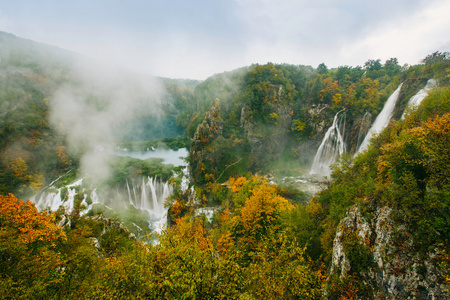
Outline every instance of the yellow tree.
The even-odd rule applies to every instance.
[[[321,278],[317,272],[313,272],[303,254],[303,250],[289,234],[284,226],[283,219],[294,207],[289,201],[278,194],[278,188],[274,185],[269,184],[267,180],[258,177],[240,178],[229,180],[229,185],[237,199],[236,203],[242,203],[242,197],[246,197],[242,206],[236,210],[231,218],[224,212],[221,218],[229,230],[224,233],[218,241],[218,250],[221,255],[234,262],[238,263],[242,273],[240,281],[242,292],[250,299],[320,299],[321,287]]]
[[[236,219],[242,226],[246,235],[249,235],[257,239],[264,235],[272,228],[272,229],[278,226],[282,213],[293,208],[293,207],[288,201],[288,200],[278,195],[276,188],[265,181],[262,185],[257,186],[253,189],[252,194],[247,200],[241,210],[239,215]]]

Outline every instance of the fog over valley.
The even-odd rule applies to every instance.
[[[2,299],[432,299],[450,299],[450,31],[449,0],[377,1],[272,1],[268,0],[198,1],[57,1],[0,0],[0,294]]]

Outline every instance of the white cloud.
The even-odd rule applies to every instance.
[[[409,16],[388,22],[381,27],[374,29],[367,37],[356,41],[341,49],[342,57],[354,64],[360,64],[370,58],[375,59],[379,58],[385,60],[396,56],[403,63],[416,64],[427,55],[435,51],[449,51],[450,33],[450,18],[448,18],[448,12],[450,12],[450,1],[435,1],[434,5],[428,7]]]
[[[264,63],[268,62],[316,65],[323,62],[332,68],[341,65],[361,65],[368,59],[387,59],[396,56],[400,62],[413,64],[431,52],[448,50],[450,25],[446,14],[450,9],[449,0],[387,0],[369,1],[347,0],[294,0],[244,0],[209,2],[197,1],[195,5],[188,5],[172,0],[157,5],[143,6],[124,5],[110,9],[104,14],[84,13],[86,6],[52,5],[48,4],[41,9],[37,4],[32,7],[26,13],[15,15],[9,10],[10,14],[0,13],[0,30],[8,31],[17,35],[82,53],[105,62],[122,65],[132,69],[151,74],[165,77],[203,79],[214,74],[254,63]],[[63,16],[72,10],[76,11],[65,20]],[[98,0],[97,9],[108,2]],[[50,13],[44,13],[49,8],[55,9]]]

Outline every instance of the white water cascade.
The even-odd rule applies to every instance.
[[[36,204],[36,208],[40,211],[44,210],[49,208],[52,211],[56,211],[60,206],[64,207],[66,211],[73,211],[76,199],[75,198],[79,191],[79,187],[81,186],[83,179],[80,179],[64,188],[55,189],[57,188],[50,188],[38,194],[33,196],[30,200]],[[92,206],[92,204],[98,203],[98,196],[95,189],[89,195],[93,201],[90,205],[86,201],[88,195],[85,193],[83,193],[84,196],[81,204],[88,208],[80,214],[86,213]]]
[[[159,233],[163,230],[166,225],[168,208],[164,207],[165,199],[171,195],[173,191],[172,186],[167,182],[160,181],[155,178],[147,177],[149,178],[142,178],[141,184],[134,184],[130,185],[127,181],[128,202],[137,209],[144,210],[148,212],[150,216],[150,222],[153,226],[153,230]]]
[[[155,178],[147,177],[132,183],[127,181],[126,188],[118,188],[114,193],[98,193],[96,188],[88,194],[82,187],[83,178],[75,182],[62,188],[57,188],[50,186],[30,199],[36,204],[36,208],[41,211],[48,209],[55,212],[60,206],[64,207],[67,212],[72,212],[75,206],[75,202],[81,197],[83,199],[81,203],[87,208],[79,212],[82,216],[91,209],[94,204],[99,203],[111,209],[108,205],[117,206],[117,200],[125,206],[130,205],[137,209],[147,211],[149,215],[149,225],[151,229],[159,233],[163,230],[167,222],[167,213],[168,209],[164,207],[165,199],[173,193],[173,188],[168,182],[164,182]]]
[[[416,94],[412,97],[410,99],[407,104],[406,108],[402,115],[401,119],[404,119],[406,115],[410,112],[414,110],[419,106],[423,99],[427,96],[429,91],[433,88],[437,87],[437,81],[434,79],[430,79],[429,81],[428,79],[426,86],[422,89]]]
[[[331,172],[330,166],[335,163],[338,157],[343,154],[346,150],[344,139],[345,125],[346,114],[344,111],[340,111],[334,117],[332,126],[328,129],[323,139],[315,156],[313,164],[310,170],[310,175],[315,175],[320,177],[329,176]]]
[[[379,134],[389,123],[389,122],[392,117],[395,106],[397,102],[400,91],[403,83],[401,83],[398,87],[390,96],[386,102],[382,110],[375,120],[364,139],[359,148],[355,153],[355,156],[360,153],[365,151],[367,148],[371,139],[375,134]]]

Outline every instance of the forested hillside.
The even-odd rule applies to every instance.
[[[68,71],[67,66],[71,61],[72,57],[68,54],[55,48],[44,46],[36,47],[33,42],[19,39],[9,34],[1,33],[0,38],[1,47],[0,56],[0,70],[1,74],[0,89],[1,116],[0,141],[1,164],[0,173],[0,190],[2,194],[13,192],[21,196],[37,190],[42,187],[46,180],[45,175],[51,179],[77,165],[74,158],[68,153],[64,136],[59,135],[49,124],[49,97],[57,86],[67,81]]]
[[[192,167],[194,179],[202,181],[206,173],[218,177],[229,164],[241,159],[238,163],[227,169],[221,180],[225,181],[231,175],[241,175],[248,171],[256,172],[260,170],[271,171],[279,169],[285,171],[278,166],[287,160],[299,167],[308,168],[324,134],[332,124],[333,116],[340,111],[346,111],[346,128],[345,140],[348,153],[354,153],[371,124],[382,108],[387,99],[403,81],[403,85],[395,113],[396,118],[400,117],[409,99],[421,89],[430,78],[441,78],[440,84],[444,86],[449,83],[446,74],[447,62],[444,54],[436,53],[425,58],[426,64],[414,66],[400,66],[396,59],[390,59],[383,64],[378,60],[368,60],[364,67],[355,67],[343,66],[331,71],[322,63],[315,71],[312,67],[268,64],[261,66],[253,66],[244,74],[243,69],[214,76],[197,86],[194,92],[195,106],[191,108],[191,123],[186,126],[188,134],[194,138]],[[201,117],[209,108],[203,104],[205,91],[209,93],[209,107],[213,107],[216,121],[223,126],[223,132],[215,137],[215,132],[201,132],[202,140],[196,139],[194,129],[203,121]],[[205,168],[197,168],[198,163],[203,163]],[[369,117],[367,122],[362,122],[365,115]]]
[[[369,60],[362,66],[342,66],[331,69],[324,64],[317,66],[278,64],[254,65],[211,76],[203,82],[148,77],[103,67],[69,52],[0,33],[0,242],[0,292],[5,299],[321,299],[448,299],[450,286],[450,173],[450,57],[448,53],[434,52],[417,65],[399,65],[397,59]],[[164,163],[159,159],[141,159],[113,156],[114,151],[126,152],[133,148],[149,152],[159,148],[189,148],[188,169]],[[316,155],[328,137],[332,147],[342,146],[330,160],[331,175],[309,174]],[[367,133],[393,95],[397,96],[385,128],[371,139],[366,150],[360,148]],[[160,231],[153,229],[155,217],[156,212],[167,227]],[[45,208],[45,204],[19,200],[42,199],[59,199]],[[411,104],[417,95],[423,95],[416,107]],[[163,203],[156,201],[156,196],[164,195]],[[315,190],[303,188],[305,182]]]
[[[135,142],[183,136],[183,128],[175,124],[175,118],[183,108],[191,93],[189,88],[175,80],[159,79],[131,73],[127,70],[101,65],[85,57],[57,48],[22,39],[9,34],[0,32],[0,123],[0,193],[5,194],[12,192],[21,197],[29,197],[40,189],[70,170],[77,172],[80,167],[80,161],[86,153],[93,152],[99,147],[133,147]],[[178,143],[169,139],[175,147],[185,146],[186,142]],[[186,81],[186,85],[195,86],[196,81]],[[136,147],[145,147],[140,143],[136,143]],[[156,145],[156,142],[144,146]]]

